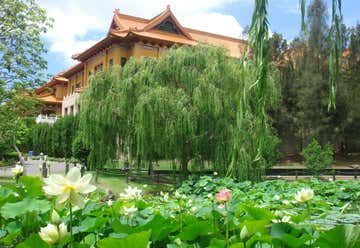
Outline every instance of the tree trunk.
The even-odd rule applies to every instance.
[[[152,161],[149,161],[148,168],[148,174],[150,177],[153,173],[153,165]]]
[[[13,146],[16,151],[18,155],[20,164],[23,166],[25,165],[25,161],[24,160],[21,152],[17,146],[16,144],[16,140],[14,136],[13,138]]]
[[[188,159],[185,157],[181,159],[180,169],[181,171],[180,170],[181,174],[181,181],[185,180],[188,176],[189,172],[187,167],[188,163]]]

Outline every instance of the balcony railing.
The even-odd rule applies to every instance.
[[[55,123],[58,119],[58,117],[57,116],[53,116],[43,115],[39,114],[41,115],[38,115],[36,119],[36,123],[46,123],[51,124]]]

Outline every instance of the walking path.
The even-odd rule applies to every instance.
[[[39,160],[30,160],[26,161],[25,162],[24,171],[24,175],[33,176],[41,175],[41,170],[40,172],[39,166],[41,165],[41,161]],[[48,161],[49,164],[50,162],[50,174],[53,173],[64,173],[65,171],[65,163],[63,162],[53,162]],[[12,168],[14,167],[10,167],[6,166],[8,167],[0,167],[0,177],[9,177],[13,176],[12,173]],[[69,168],[73,167],[72,163]]]

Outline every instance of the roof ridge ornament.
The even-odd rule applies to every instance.
[[[170,10],[171,6],[170,8],[170,4],[167,4],[166,6],[167,10]]]
[[[119,8],[115,8],[113,12],[115,14],[120,14],[120,12]]]

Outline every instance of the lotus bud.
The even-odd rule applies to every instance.
[[[248,229],[247,229],[246,225],[244,225],[240,233],[240,238],[241,240],[245,240],[249,235]]]
[[[49,224],[45,227],[41,228],[39,235],[43,241],[50,245],[57,243],[59,239],[59,234],[56,226],[51,224]]]
[[[61,223],[61,219],[58,213],[54,210],[53,209],[51,216],[51,221],[52,223],[57,225]]]

